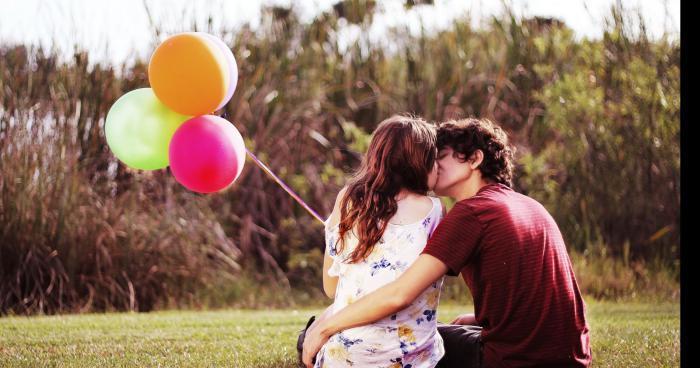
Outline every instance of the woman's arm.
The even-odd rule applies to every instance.
[[[323,274],[323,286],[325,294],[332,299],[335,297],[335,293],[338,281],[338,277],[329,276],[328,271],[333,264],[333,260],[328,253],[328,247],[327,245],[324,253]],[[333,210],[326,224],[327,229],[333,228],[340,220],[340,204],[347,188],[343,187],[339,192],[336,198]]]
[[[338,281],[338,277],[333,277],[328,274],[328,271],[331,266],[333,262],[332,258],[327,253],[324,255],[323,274],[323,286],[325,294],[330,298],[334,300]]]

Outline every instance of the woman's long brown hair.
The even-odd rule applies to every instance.
[[[367,151],[357,172],[348,184],[340,205],[341,217],[339,225],[340,253],[345,246],[345,235],[355,227],[359,243],[347,259],[353,264],[365,259],[381,239],[390,218],[396,213],[398,208],[395,196],[403,189],[423,195],[428,193],[428,177],[435,163],[437,154],[436,141],[436,128],[422,119],[398,115],[394,115],[380,123],[373,134]]]

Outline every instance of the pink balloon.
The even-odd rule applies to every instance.
[[[212,35],[208,33],[202,32],[197,32],[197,34],[201,34],[212,42],[217,45],[224,55],[228,65],[230,73],[230,81],[228,89],[226,94],[223,100],[215,110],[221,109],[231,99],[237,85],[238,76],[238,72],[237,65],[235,58],[230,48],[219,38]]]
[[[231,136],[232,141],[233,140],[236,151],[238,161],[237,164],[237,170],[234,178],[234,182],[239,177],[242,172],[245,162],[246,157],[246,153],[245,144],[242,136],[238,130],[234,126],[234,130],[227,130]]]
[[[242,136],[232,123],[218,116],[205,115],[192,118],[183,123],[175,132],[169,145],[169,158],[171,170],[177,181],[190,190],[201,193],[210,193],[219,191],[230,185],[239,177],[244,165],[246,152]]]

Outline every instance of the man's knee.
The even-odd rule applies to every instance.
[[[445,355],[440,361],[437,368],[459,367],[480,367],[482,363],[482,350],[481,333],[482,329],[480,326],[460,325],[448,325],[438,324],[438,331],[443,339],[445,351]]]

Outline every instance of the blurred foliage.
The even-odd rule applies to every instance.
[[[382,46],[369,40],[375,1],[346,0],[304,24],[292,8],[265,7],[259,29],[210,30],[233,49],[240,70],[237,91],[221,113],[241,131],[249,148],[324,217],[330,213],[336,194],[360,160],[375,126],[393,113],[414,113],[434,122],[470,116],[487,117],[499,122],[509,133],[517,149],[516,189],[542,202],[558,221],[569,247],[593,268],[608,261],[638,270],[624,274],[636,281],[617,287],[615,274],[592,281],[595,273],[577,270],[584,292],[605,298],[631,292],[627,286],[655,283],[644,270],[650,263],[670,270],[659,285],[674,285],[679,265],[680,220],[680,43],[670,38],[649,39],[643,23],[633,30],[622,8],[611,8],[602,40],[578,40],[563,22],[545,18],[521,19],[508,10],[481,29],[473,29],[468,19],[457,19],[447,30],[413,35],[404,27],[390,29]],[[134,310],[205,305],[283,305],[323,301],[320,278],[324,228],[249,160],[236,184],[225,192],[206,196],[190,193],[176,183],[168,171],[146,172],[130,170],[115,159],[106,145],[103,128],[106,113],[117,98],[130,90],[147,86],[147,59],[118,68],[90,63],[86,52],[77,50],[71,63],[60,63],[55,53],[22,45],[2,45],[0,53],[0,313],[52,313],[61,311]],[[340,30],[349,26],[361,28],[358,38],[341,49]],[[459,286],[451,284],[446,294],[457,295]],[[409,1],[407,7],[426,3],[430,1]],[[153,25],[153,35],[160,35],[159,25]]]

